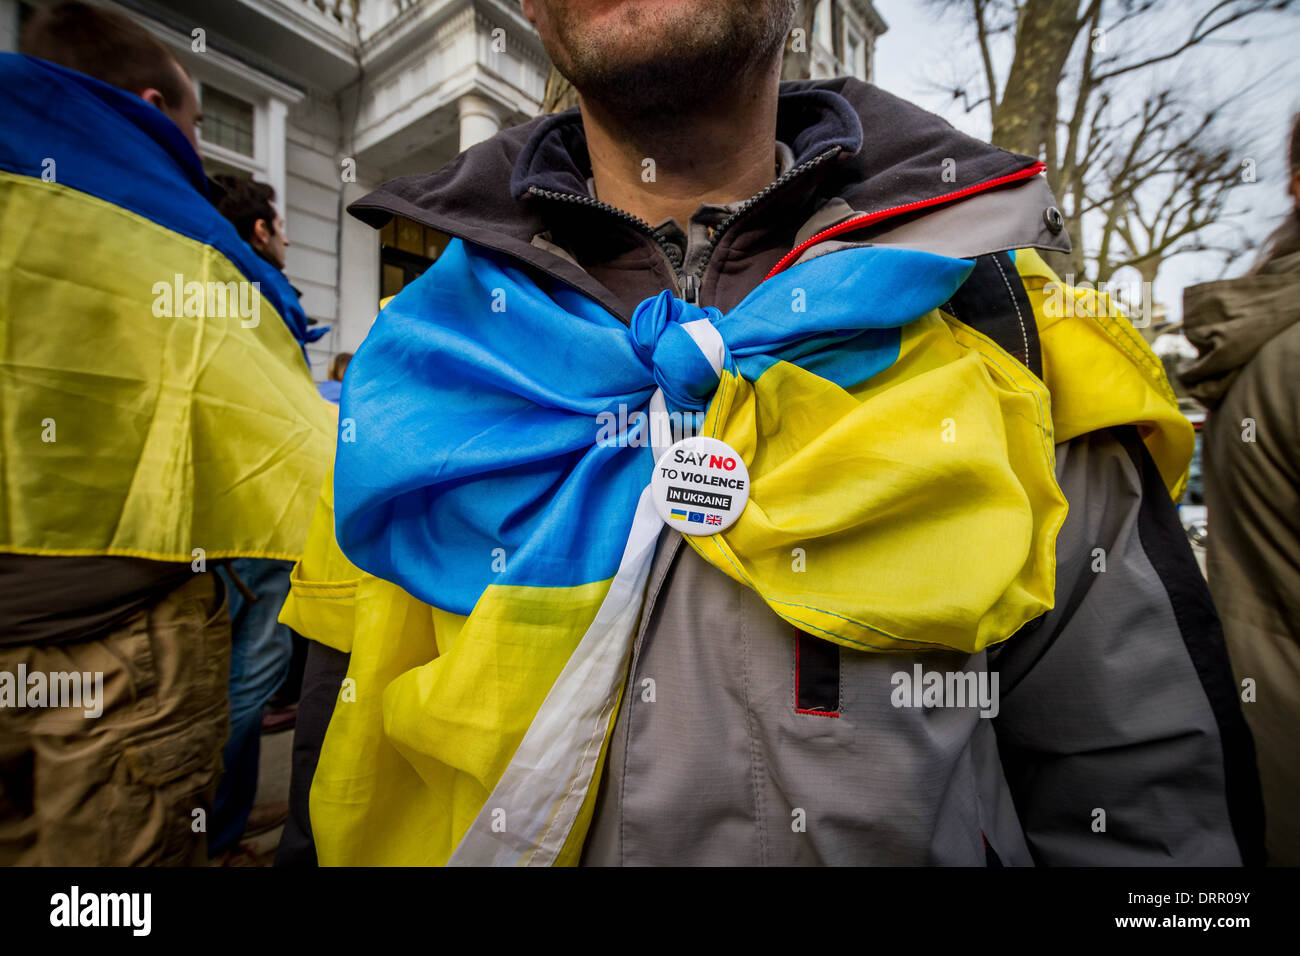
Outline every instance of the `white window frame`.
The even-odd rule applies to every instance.
[[[833,10],[836,0],[816,0],[812,25],[814,38],[829,52],[833,46]]]
[[[195,78],[194,84],[196,96],[203,110],[202,89],[203,85],[217,89],[250,105],[252,109],[252,155],[244,154],[212,142],[204,137],[201,124],[199,137],[204,159],[214,159],[254,174],[261,180],[267,173],[268,120],[266,104],[250,100],[231,91],[219,83]]]
[[[266,92],[250,91],[247,85],[214,75],[209,64],[205,63],[198,67],[188,65],[195,81],[195,92],[202,106],[200,86],[205,84],[251,104],[253,109],[253,152],[252,157],[204,140],[200,126],[200,142],[204,159],[212,159],[248,172],[260,181],[268,183],[275,189],[277,207],[283,215],[285,202],[286,152],[286,125],[288,105],[283,99]]]
[[[845,56],[844,68],[849,75],[865,80],[866,64],[865,52],[866,48],[866,41],[864,36],[856,29],[846,23],[843,35],[843,48]]]

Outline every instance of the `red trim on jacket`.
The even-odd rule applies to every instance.
[[[1046,168],[1045,162],[1037,162],[1026,169],[930,199],[913,202],[872,213],[863,214],[830,227],[802,242],[780,259],[764,279],[769,279],[787,268],[810,247],[835,235],[856,230],[885,219],[912,211],[952,201],[1010,183],[1031,178],[1043,172]]]

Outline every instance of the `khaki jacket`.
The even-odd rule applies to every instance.
[[[1203,464],[1210,531],[1207,547],[1209,585],[1221,616],[1237,681],[1252,681],[1254,698],[1243,706],[1259,749],[1259,767],[1267,813],[1267,847],[1270,864],[1300,866],[1300,765],[1294,736],[1300,727],[1300,386],[1295,375],[1300,367],[1300,253],[1291,253],[1246,277],[1194,286],[1185,292],[1184,326],[1189,338],[1201,353],[1180,375],[1190,392],[1209,409],[1204,438]]]

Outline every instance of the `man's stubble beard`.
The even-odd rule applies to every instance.
[[[589,29],[560,4],[556,4],[554,30],[557,49],[550,51],[558,71],[568,79],[586,102],[593,102],[636,125],[676,116],[687,116],[761,79],[778,60],[793,18],[796,0],[713,0],[687,16],[668,21],[650,19],[644,26],[645,45],[632,51],[609,43],[610,37]]]

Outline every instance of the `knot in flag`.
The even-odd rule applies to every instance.
[[[675,297],[671,291],[665,290],[656,296],[645,300],[637,306],[630,321],[629,334],[634,351],[663,393],[669,411],[702,412],[719,384],[719,373],[704,350],[712,342],[719,342],[723,367],[730,367],[730,354],[721,338],[716,333],[716,324],[723,316],[717,308],[693,305]],[[695,324],[703,322],[714,332],[705,340],[703,333],[707,331]]]

